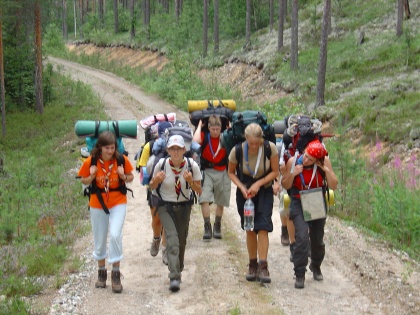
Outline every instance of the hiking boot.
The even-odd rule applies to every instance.
[[[155,257],[158,253],[159,252],[159,248],[161,240],[161,238],[157,239],[155,239],[154,236],[151,244],[150,251],[151,256]]]
[[[311,263],[309,267],[310,271],[312,271],[313,275],[313,279],[317,281],[321,281],[323,280],[323,276],[320,268],[321,267],[313,266]]]
[[[167,250],[165,247],[162,251],[162,260],[163,264],[168,265],[168,257]]]
[[[286,226],[282,226],[281,240],[281,244],[285,246],[288,246],[290,243],[288,231]]]
[[[213,232],[213,237],[217,239],[221,239],[222,238],[221,231],[221,222],[216,222],[214,223]]]
[[[270,275],[268,269],[268,265],[266,261],[264,261],[259,263],[258,268],[257,275],[257,279],[262,283],[271,283],[271,280]]]
[[[112,288],[112,292],[117,293],[121,293],[123,289],[123,287],[121,283],[121,275],[120,271],[113,271],[111,272]]]
[[[203,240],[208,240],[212,238],[212,230],[211,223],[205,223],[204,226],[204,231]]]
[[[173,292],[177,292],[180,288],[180,279],[170,279],[169,291],[170,289]]]
[[[290,262],[293,262],[293,258],[295,249],[295,243],[290,243],[289,248],[290,246]]]
[[[300,289],[304,288],[305,276],[296,276],[295,284],[295,288]]]
[[[258,264],[257,259],[251,259],[249,264],[248,267],[248,272],[246,275],[246,280],[249,281],[255,281],[257,277]]]
[[[103,270],[98,270],[98,278],[95,284],[95,287],[98,288],[106,288],[107,272],[107,270],[105,269]]]

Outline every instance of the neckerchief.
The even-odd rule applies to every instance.
[[[215,152],[214,152],[211,141],[210,133],[207,133],[208,142],[209,146],[213,159],[214,161],[214,159],[217,155],[219,152],[221,148],[221,142],[219,138],[219,141],[218,147],[215,154]]]
[[[170,165],[172,170],[175,175],[175,189],[177,196],[177,201],[179,198],[179,196],[181,192],[181,185],[180,178],[179,176],[186,162],[184,158],[183,162],[180,164],[179,168],[175,167],[171,159],[169,159],[169,165]]]
[[[110,161],[110,165],[108,166],[108,170],[106,170],[102,156],[100,156],[99,159],[100,164],[102,169],[105,174],[105,180],[104,189],[106,194],[107,202],[109,199],[109,176],[111,175],[111,171],[114,165],[114,161],[112,160]]]
[[[252,171],[249,166],[248,157],[248,144],[249,143],[245,142],[245,146],[244,150],[245,156],[245,163],[248,170],[254,179],[258,171],[259,165],[261,160],[262,150],[262,146],[259,147],[258,155],[255,170],[255,172]],[[264,162],[265,164],[265,161]]]

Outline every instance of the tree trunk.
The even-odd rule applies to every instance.
[[[68,37],[67,17],[67,2],[66,0],[62,0],[62,27],[63,37],[66,41]]]
[[[274,0],[269,0],[269,18],[270,30],[270,34],[273,30],[274,20]]]
[[[403,33],[403,1],[405,0],[397,0],[397,18],[396,33],[397,37],[401,36]]]
[[[74,3],[74,38],[77,38],[77,17],[76,2],[78,0],[74,0],[73,5]]]
[[[404,0],[403,3],[405,14],[406,18],[409,19],[411,15],[410,9],[409,6],[409,0]]]
[[[150,37],[150,13],[151,15],[150,8],[150,0],[144,0],[144,24],[146,31],[146,37],[149,41]]]
[[[251,0],[246,0],[246,40],[245,47],[250,47],[251,43],[251,38],[250,40],[251,34]]]
[[[98,0],[98,10],[99,20],[100,28],[103,29],[104,27],[104,0]]]
[[[298,0],[292,0],[292,8],[291,29],[291,48],[290,65],[292,70],[297,70],[298,68]]]
[[[285,8],[287,5],[287,0],[279,0],[278,18],[279,22],[278,27],[278,45],[277,49],[279,53],[284,44],[284,29],[285,11],[284,13]]]
[[[180,0],[175,0],[175,13],[177,21],[178,21],[180,16],[181,12],[182,1]]]
[[[119,30],[118,12],[118,0],[114,0],[113,2],[114,24],[114,33],[117,34]]]
[[[130,35],[131,40],[133,40],[135,36],[135,15],[134,17],[135,11],[135,0],[130,0],[130,18],[131,22]]]
[[[203,57],[205,57],[207,56],[208,44],[208,0],[203,0]]]
[[[41,12],[39,0],[35,2],[35,54],[36,58],[35,63],[35,93],[36,109],[39,114],[43,114],[44,108],[43,100],[42,77],[42,48],[41,33],[42,35],[41,28]]]
[[[214,0],[214,53],[218,53],[219,51],[219,0]]]
[[[1,105],[2,121],[2,136],[5,137],[6,135],[6,116],[5,97],[5,93],[4,76],[4,72],[3,51],[2,30],[2,9],[0,9],[0,101]]]
[[[81,25],[80,32],[80,36],[83,37],[83,27],[84,23],[85,11],[84,0],[80,0],[79,4],[80,14],[80,27]]]
[[[324,3],[323,19],[321,39],[320,48],[320,56],[318,72],[318,79],[317,88],[316,103],[315,107],[317,107],[325,105],[324,95],[325,93],[326,69],[327,63],[327,51],[329,23],[329,17],[331,9],[331,0],[325,0]]]

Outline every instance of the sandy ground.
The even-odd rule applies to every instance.
[[[149,252],[152,236],[150,212],[146,200],[146,190],[140,184],[137,173],[135,180],[131,185],[136,197],[129,199],[123,239],[124,259],[121,263],[121,271],[124,276],[122,283],[124,287],[122,294],[112,294],[110,282],[106,289],[95,289],[96,272],[87,276],[87,293],[73,314],[396,314],[420,314],[420,281],[419,266],[402,253],[391,251],[385,244],[364,235],[355,228],[347,225],[332,217],[327,219],[325,240],[327,253],[322,268],[325,281],[317,282],[312,279],[312,274],[308,271],[304,290],[294,289],[293,267],[289,260],[289,248],[280,245],[280,222],[277,197],[273,212],[274,230],[270,235],[270,245],[268,261],[272,284],[265,285],[245,280],[247,257],[245,242],[245,233],[241,230],[234,197],[235,188],[232,184],[231,206],[225,210],[222,224],[223,240],[202,241],[203,222],[199,206],[194,207],[191,218],[181,290],[175,294],[168,290],[168,269],[162,262],[162,256],[152,257]],[[147,95],[136,86],[114,75],[59,59],[49,58],[51,62],[74,79],[90,85],[102,99],[107,112],[112,119],[141,119],[153,113],[176,112],[178,119],[187,119],[187,115],[155,97]],[[132,162],[135,153],[143,141],[142,129],[137,140],[126,140],[125,144]],[[79,241],[77,247],[82,252],[91,251],[91,235]]]

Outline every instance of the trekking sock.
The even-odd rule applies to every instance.
[[[113,264],[112,269],[113,272],[121,270],[120,269],[120,267],[118,266],[114,266]]]
[[[161,237],[160,236],[158,237],[154,237],[156,236],[153,237],[155,241],[159,241]]]
[[[102,266],[98,266],[98,270],[105,270],[106,268],[106,266],[104,265]]]
[[[215,219],[215,223],[220,223],[221,222],[222,216],[218,216],[216,215]]]
[[[205,217],[204,219],[204,223],[209,223],[210,225],[210,217]]]

